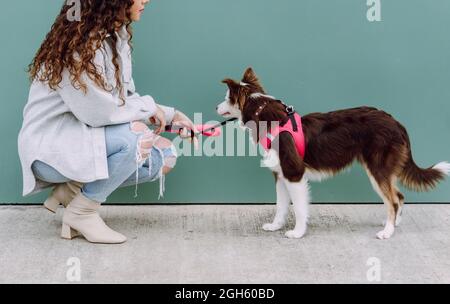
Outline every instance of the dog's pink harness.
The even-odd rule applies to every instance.
[[[274,128],[261,139],[260,138],[260,143],[264,149],[269,150],[271,147],[272,142],[280,133],[285,132],[290,133],[294,140],[296,148],[300,156],[304,158],[305,154],[305,140],[303,131],[301,118],[299,114],[295,112],[289,113],[289,120],[282,126],[278,125]]]

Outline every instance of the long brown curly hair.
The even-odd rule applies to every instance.
[[[101,47],[108,34],[116,45],[117,41],[116,31],[124,25],[130,37],[128,42],[131,48],[132,32],[130,10],[133,4],[134,0],[80,0],[80,21],[73,21],[67,16],[72,12],[68,11],[74,6],[67,5],[68,1],[64,0],[64,4],[54,23],[28,69],[30,80],[37,80],[47,83],[51,89],[56,89],[62,80],[62,73],[64,68],[69,69],[71,83],[76,88],[87,92],[87,86],[80,77],[83,72],[100,87],[106,91],[112,92],[112,88],[108,88],[107,84],[93,63],[96,51]],[[120,99],[125,103],[120,67],[118,63],[118,50],[113,46],[113,64],[115,68],[116,89],[120,92]],[[79,54],[79,59],[74,58],[74,54]]]

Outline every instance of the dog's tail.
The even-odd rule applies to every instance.
[[[424,169],[417,166],[414,161],[410,151],[408,161],[406,162],[400,177],[401,183],[408,188],[415,191],[429,191],[436,187],[437,184],[443,180],[446,176],[450,175],[450,163],[446,162],[441,162],[431,167]]]

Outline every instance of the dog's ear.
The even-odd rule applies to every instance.
[[[230,90],[238,89],[240,86],[241,85],[232,79],[228,78],[222,81],[222,83],[227,84],[227,86],[228,86]]]
[[[246,100],[246,96],[248,93],[248,87],[244,86],[241,84],[233,80],[228,78],[229,79],[224,79],[222,82],[228,85],[230,92],[230,102],[233,104],[238,104],[240,110],[242,111],[244,105]]]
[[[260,89],[262,93],[265,93],[263,88],[257,76],[254,71],[251,67],[250,67],[246,69],[246,70],[243,77],[242,82],[252,85]]]

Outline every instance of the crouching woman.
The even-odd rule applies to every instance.
[[[108,227],[99,215],[98,208],[116,188],[160,179],[160,196],[164,190],[164,176],[175,166],[177,154],[171,142],[159,135],[166,123],[177,124],[196,131],[191,121],[187,116],[173,108],[157,104],[151,96],[141,96],[136,92],[132,75],[131,54],[131,23],[140,19],[148,0],[94,0],[81,2],[81,21],[70,21],[67,16],[71,7],[65,4],[31,64],[29,71],[32,82],[28,101],[23,111],[23,124],[18,137],[18,147],[23,175],[23,196],[34,194],[52,186],[54,187],[44,206],[54,213],[60,203],[66,207],[63,215],[61,236],[69,240],[80,234],[92,243],[122,243],[126,241],[126,237]],[[148,126],[153,123],[159,123],[159,128],[153,132]]]

